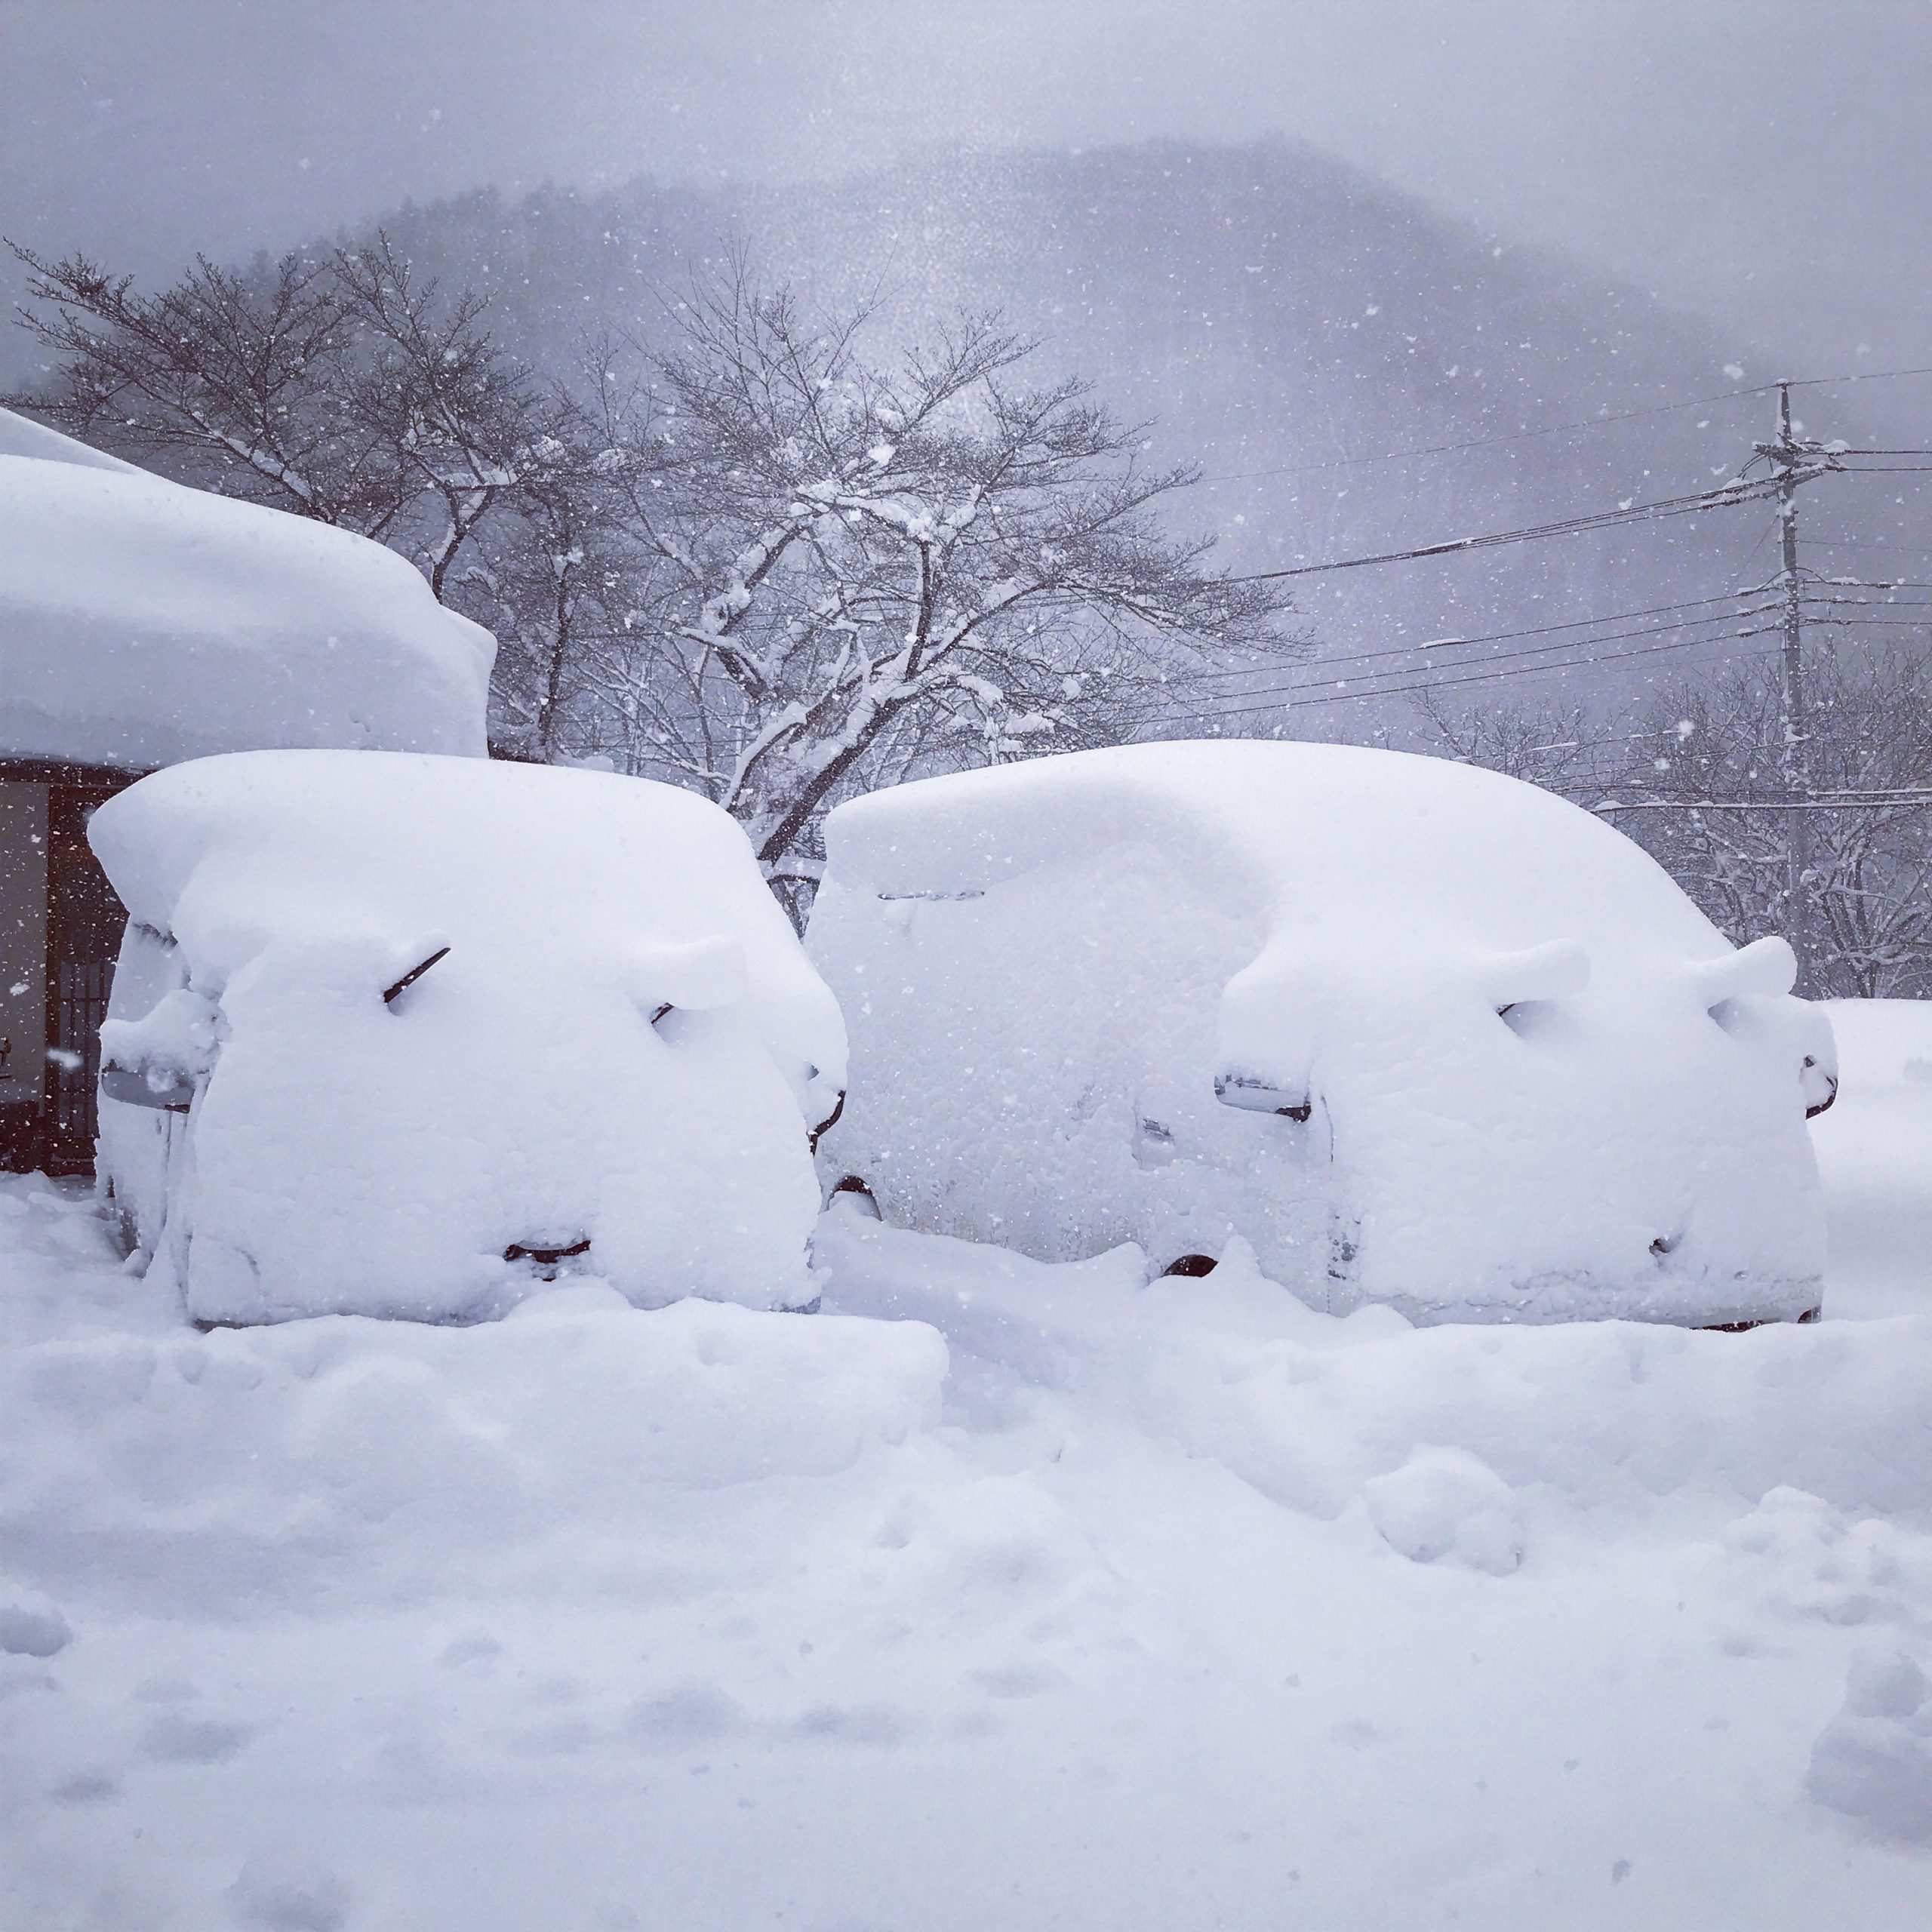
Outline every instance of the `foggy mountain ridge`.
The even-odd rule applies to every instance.
[[[642,178],[595,191],[552,184],[512,197],[490,187],[401,208],[337,239],[386,229],[426,277],[488,296],[490,326],[544,372],[569,380],[598,337],[659,346],[670,339],[678,291],[742,248],[757,274],[831,310],[870,301],[875,353],[920,340],[960,309],[992,310],[1039,345],[1034,374],[1081,374],[1124,420],[1146,423],[1152,460],[1198,463],[1204,480],[1173,504],[1178,526],[1215,535],[1229,568],[1266,571],[1404,549],[1693,493],[1734,475],[1772,423],[1769,395],[1726,395],[1781,371],[1762,349],[1549,249],[1515,247],[1309,143],[1277,137],[1236,145],[1160,140],[1129,146],[950,153],[828,183],[712,186]],[[1720,652],[1765,649],[1764,638],[1735,639],[1730,595],[1776,570],[1771,506],[1762,502],[1703,515],[1302,579],[1295,588],[1315,660],[1171,719],[1169,726],[1408,741],[1418,728],[1413,690],[1435,689],[1451,708],[1586,705],[1607,715]],[[1911,535],[1906,512],[1839,478],[1806,494],[1860,541]],[[1817,390],[1821,432],[1860,436],[1847,405],[1870,392]],[[1670,632],[1670,614],[1631,626],[1622,615],[1693,602],[1700,632]]]
[[[1734,475],[1770,425],[1770,398],[1757,395],[1551,435],[1520,432],[1718,395],[1775,372],[1763,349],[1546,249],[1513,248],[1306,143],[1273,140],[1226,147],[1181,143],[963,156],[804,186],[710,189],[644,180],[599,192],[549,187],[512,200],[489,191],[404,209],[384,224],[426,271],[488,293],[506,337],[546,368],[568,369],[601,331],[662,340],[678,288],[741,242],[760,272],[832,308],[878,294],[880,340],[916,339],[959,307],[993,308],[1040,343],[1040,372],[1078,371],[1126,418],[1149,420],[1157,459],[1198,461],[1206,479],[1182,501],[1182,519],[1220,534],[1229,565],[1264,569],[1382,551],[1691,492]],[[1321,654],[1359,652],[1718,596],[1769,574],[1767,506],[1306,581],[1300,597]],[[1641,656],[1473,689],[1536,702],[1616,697],[1703,654],[1645,649]],[[1407,701],[1302,708],[1297,734],[1350,734],[1410,716]],[[1355,458],[1474,441],[1481,445],[1389,462]]]

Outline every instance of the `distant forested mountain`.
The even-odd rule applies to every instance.
[[[1241,568],[1268,568],[1392,549],[1691,493],[1734,474],[1771,423],[1768,396],[1714,398],[1777,374],[1763,350],[1560,257],[1509,246],[1306,145],[1276,141],[1226,148],[1172,144],[970,157],[784,190],[707,190],[643,182],[598,193],[547,189],[513,202],[488,192],[399,212],[387,225],[424,267],[491,294],[501,327],[540,362],[566,368],[601,334],[660,341],[679,288],[735,246],[830,307],[873,300],[883,333],[928,337],[958,308],[995,308],[1041,343],[1041,368],[1081,371],[1124,414],[1147,420],[1157,457],[1198,460],[1206,475],[1188,506]],[[1725,595],[1777,568],[1770,509],[1763,504],[1533,544],[1308,579],[1300,598],[1326,671],[1298,673],[1294,734],[1400,733],[1410,703],[1322,703],[1343,675],[1380,688],[1438,680],[1448,702],[1617,700],[1711,654],[1658,628],[1681,614],[1728,630],[1721,602],[1567,632],[1540,627]],[[1458,685],[1451,677],[1561,663],[1552,674]],[[1869,528],[1871,513],[1842,500],[1832,507],[1839,528]],[[1269,728],[1279,720],[1246,697],[1232,717]],[[1534,629],[1537,635],[1462,646],[1434,641]],[[1834,403],[1831,433],[1850,427]]]

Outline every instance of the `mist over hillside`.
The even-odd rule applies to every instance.
[[[678,288],[735,246],[829,307],[874,300],[882,337],[928,337],[955,310],[993,308],[1041,343],[1041,370],[1080,371],[1126,417],[1149,420],[1155,457],[1198,461],[1205,476],[1184,508],[1238,568],[1269,569],[1394,549],[1687,494],[1734,475],[1771,425],[1769,395],[1726,395],[1780,374],[1764,349],[1557,256],[1509,246],[1306,145],[1274,140],[1234,147],[1174,144],[958,158],[806,188],[718,192],[641,182],[603,194],[550,189],[512,202],[488,192],[403,211],[389,225],[425,267],[491,293],[502,326],[528,354],[561,369],[601,333],[661,342]],[[1327,672],[1297,673],[1291,718],[1231,696],[1229,727],[1355,737],[1405,730],[1409,700],[1339,702],[1340,676],[1385,689],[1438,679],[1451,703],[1617,701],[1737,641],[1724,603],[1698,605],[1706,642],[1658,629],[1672,614],[1553,635],[1540,627],[1727,595],[1777,568],[1770,508],[1762,503],[1541,543],[1306,579],[1300,599]],[[1837,481],[1839,525],[1867,530],[1887,517]],[[1494,660],[1509,678],[1449,685]],[[1840,397],[1828,432],[1851,427]]]

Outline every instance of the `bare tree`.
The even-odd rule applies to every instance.
[[[1920,997],[1932,991],[1932,673],[1922,656],[1902,651],[1857,651],[1823,648],[1815,652],[1808,672],[1810,866],[1804,887],[1812,903],[1821,949],[1817,974],[1821,993],[1860,997]],[[1783,712],[1777,668],[1754,663],[1663,694],[1652,706],[1666,750],[1629,762],[1599,808],[1660,858],[1730,937],[1747,937],[1789,924],[1783,770]]]
[[[1651,851],[1725,933],[1739,943],[1790,925],[1784,768],[1784,713],[1777,667],[1754,662],[1689,678],[1663,691],[1621,726],[1592,721],[1586,712],[1475,712],[1453,715],[1426,702],[1423,709],[1450,753],[1555,789],[1600,812]],[[1823,949],[1816,968],[1821,992],[1859,997],[1932,996],[1932,672],[1922,656],[1904,651],[1850,652],[1825,648],[1811,659],[1809,721],[1810,868],[1805,881]]]
[[[699,788],[740,819],[774,880],[809,881],[816,821],[842,786],[1129,734],[1209,657],[1263,663],[1296,647],[1281,626],[1287,601],[1275,586],[1242,583],[1207,568],[1208,541],[1175,540],[1161,529],[1157,510],[1194,472],[1145,466],[1142,431],[1117,423],[1076,380],[1030,385],[1021,373],[1032,348],[987,317],[962,316],[932,345],[886,363],[866,353],[866,312],[813,317],[788,290],[760,291],[742,266],[678,306],[679,342],[657,365],[655,383],[609,418],[610,472],[623,494],[626,528],[663,568],[641,654],[632,642],[602,663],[604,700],[620,724],[628,765]]]
[[[27,324],[58,362],[51,383],[20,403],[62,427],[192,481],[358,531],[413,556],[438,595],[489,623],[500,639],[492,743],[509,755],[543,759],[595,758],[701,790],[738,817],[795,912],[815,875],[818,820],[843,787],[1131,736],[1174,712],[1204,669],[1263,669],[1295,648],[1279,586],[1239,581],[1208,567],[1208,541],[1174,538],[1161,515],[1194,472],[1148,466],[1143,429],[1117,422],[1078,380],[1028,380],[1030,346],[986,316],[961,315],[930,346],[887,358],[870,351],[871,315],[811,315],[787,290],[761,291],[742,260],[669,309],[675,339],[668,355],[601,343],[574,385],[546,384],[494,340],[480,297],[446,298],[381,234],[368,245],[229,271],[204,260],[177,285],[149,297],[80,257],[55,263],[16,248],[32,276]]]
[[[491,746],[498,755],[543,762],[595,755],[605,735],[587,663],[621,620],[635,572],[635,553],[614,528],[594,457],[568,432],[540,439],[527,455],[515,491],[476,535],[470,558],[453,587],[453,600],[494,631],[499,642],[494,676]]]
[[[14,245],[30,276],[24,324],[60,363],[44,390],[9,400],[87,441],[124,451],[184,480],[352,530],[414,555],[440,598],[457,556],[498,502],[518,487],[534,448],[568,426],[571,406],[497,344],[482,324],[485,302],[472,294],[445,300],[433,281],[420,282],[386,235],[365,246],[258,263],[245,273],[201,260],[181,281],[151,297],[80,256],[52,262]]]
[[[1411,700],[1449,755],[1458,761],[1481,766],[1555,790],[1589,777],[1598,764],[1602,733],[1582,707],[1512,709],[1480,706],[1450,707],[1438,694],[1424,691]]]

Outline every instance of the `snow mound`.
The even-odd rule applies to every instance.
[[[1320,1307],[1386,1303],[1418,1319],[1555,1320],[1609,1316],[1705,1324],[1800,1316],[1818,1306],[1824,1254],[1822,1201],[1804,1117],[1832,1094],[1833,1049],[1823,1015],[1790,996],[1792,953],[1775,937],[1735,952],[1647,854],[1612,828],[1549,792],[1448,761],[1324,744],[1155,744],[1079,753],[910,783],[841,805],[827,823],[827,868],[807,946],[845,1007],[854,1042],[852,1103],[823,1150],[826,1177],[861,1177],[892,1220],[1069,1261],[1131,1240],[1160,1263],[1251,1241],[1267,1272]]]
[[[248,1321],[333,1312],[467,1319],[501,1312],[532,1287],[532,1268],[567,1264],[648,1305],[691,1293],[764,1306],[811,1300],[804,1248],[818,1207],[807,1131],[832,1111],[844,1081],[843,1026],[729,817],[689,792],[609,774],[391,753],[263,751],[195,762],[150,775],[97,811],[89,836],[132,918],[104,1035],[102,1172],[140,1244],[181,1283],[198,1319]]]
[[[931,1323],[952,1347],[956,1378],[976,1359],[1030,1385],[1101,1396],[1154,1436],[1218,1462],[1284,1509],[1337,1521],[1361,1497],[1380,1496],[1388,1521],[1413,1503],[1420,1534],[1492,1507],[1512,1518],[1529,1495],[1625,1522],[1650,1522],[1664,1497],[1720,1494],[1761,1511],[1737,1527],[1741,1548],[1760,1535],[1786,1536],[1780,1493],[1804,1491],[1807,1509],[1903,1515],[1932,1509],[1932,1469],[1921,1448],[1932,1427],[1932,1386],[1921,1372],[1924,1324],[1906,1321],[1770,1325],[1747,1334],[1700,1334],[1656,1324],[1411,1326],[1389,1309],[1367,1305],[1342,1318],[1316,1312],[1265,1278],[1241,1248],[1204,1278],[1148,1278],[1144,1256],[1129,1247],[1072,1266],[1044,1264],[1006,1251],[893,1229],[835,1206],[816,1238],[829,1311]],[[1855,1619],[1869,1531],[1835,1531],[1804,1576],[1778,1566],[1798,1614],[1836,1623]],[[1838,1594],[1816,1595],[1827,1557]],[[1881,1547],[1869,1555],[1881,1571],[1896,1553]]]
[[[1927,1190],[1927,1143],[1932,1132],[1932,1000],[1840,1000],[1827,1006],[1839,1048],[1844,1100],[1811,1124],[1830,1207],[1829,1230],[1832,1309],[1853,1315],[1916,1312],[1930,1306],[1924,1257],[1932,1251],[1932,1190]]]
[[[1398,1469],[1368,1481],[1363,1490],[1371,1521],[1385,1540],[1402,1555],[1420,1564],[1445,1560],[1500,1576],[1517,1570],[1524,1555],[1522,1513],[1513,1492],[1483,1462],[1462,1451],[1423,1447]]]
[[[0,1617],[7,1648],[47,1657],[89,1616],[128,1591],[174,1614],[245,1617],[346,1589],[371,1602],[442,1586],[479,1565],[533,1590],[654,1564],[698,1580],[737,1559],[707,1545],[721,1525],[780,1506],[757,1497],[777,1484],[794,1498],[851,1470],[869,1454],[918,1437],[936,1421],[947,1352],[933,1330],[919,1324],[791,1316],[692,1300],[650,1312],[540,1296],[516,1321],[458,1328],[342,1318],[195,1334],[165,1327],[167,1298],[154,1282],[108,1276],[122,1299],[152,1312],[147,1331],[45,1336],[0,1355],[0,1401],[35,1451],[0,1469],[0,1515],[12,1569],[64,1609],[22,1608]],[[130,1567],[114,1555],[146,1546],[149,1555]]]
[[[124,1268],[81,1188],[0,1175],[0,1602],[60,1617],[72,1641],[51,1657],[0,1654],[0,1920],[53,1931],[317,1923],[448,1932],[555,1926],[1055,1927],[1331,1925],[1461,1924],[1921,1932],[1927,1867],[1912,1810],[1917,1694],[1864,1694],[1824,1747],[1858,1645],[1925,1662],[1932,1582],[1932,1319],[1842,1320],[1719,1336],[1637,1324],[1414,1327],[1383,1306],[1324,1315],[1269,1282],[1238,1243],[1204,1278],[1155,1278],[1132,1248],[1063,1266],[831,1212],[817,1236],[825,1312],[810,1318],[694,1301],[645,1312],[591,1279],[559,1279],[500,1323],[448,1327],[339,1317],[192,1335],[171,1293]],[[1491,1470],[1521,1505],[1531,1559],[1508,1577],[1394,1557],[1368,1516],[1371,1489],[1453,1451]],[[1893,1829],[1802,1802],[1815,1740],[1823,1791],[1877,1807]]]
[[[494,642],[488,632],[437,603],[420,574],[396,552],[347,531],[167,481],[10,418],[0,448],[0,755],[142,769],[211,753],[263,746],[332,746],[480,755]]]
[[[1915,1660],[1903,1653],[1872,1653],[1858,1657],[1851,1666],[1843,1708],[1819,1737],[1813,1749],[1805,1784],[1814,1801],[1846,1815],[1878,1838],[1932,1844],[1932,1683]]]

